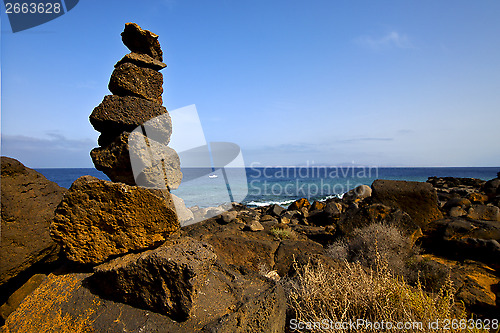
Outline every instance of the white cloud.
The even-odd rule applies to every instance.
[[[392,48],[408,49],[415,48],[414,46],[406,35],[395,31],[393,31],[381,37],[363,36],[360,37],[355,40],[356,44],[374,50],[379,50],[383,49]]]
[[[92,167],[91,159],[89,154],[91,149],[97,146],[96,141],[89,138],[79,139],[68,138],[55,132],[46,133],[47,137],[40,138],[22,135],[10,135],[2,134],[1,151],[1,155],[12,157],[17,159],[22,163],[29,167],[37,168],[52,167]]]

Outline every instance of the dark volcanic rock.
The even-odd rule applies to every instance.
[[[341,203],[335,201],[335,199],[331,199],[323,203],[323,209],[317,209],[311,210],[307,219],[310,223],[321,226],[330,225],[334,224],[339,221],[340,218],[343,211],[343,207]]]
[[[312,211],[318,210],[322,210],[325,206],[326,205],[322,202],[318,201],[314,201],[314,202],[311,206],[309,210]]]
[[[484,191],[488,197],[492,198],[499,194],[500,184],[500,179],[498,178],[490,180],[484,184]]]
[[[123,43],[133,52],[142,54],[146,54],[159,61],[163,61],[163,53],[160,46],[157,35],[147,30],[143,30],[140,26],[134,23],[126,23],[124,31],[121,34]]]
[[[372,194],[373,202],[377,202],[390,207],[398,208],[410,215],[414,223],[421,227],[432,221],[442,218],[442,213],[439,211],[436,191],[431,184],[427,183],[405,181],[383,180],[375,180],[372,185]]]
[[[65,273],[51,274],[40,287],[24,300],[16,311],[9,316],[4,327],[7,332],[171,332],[187,333],[198,332],[262,332],[279,333],[284,332],[286,301],[282,287],[269,279],[253,274],[242,275],[241,273],[216,265],[209,272],[196,300],[192,315],[187,320],[180,322],[158,313],[133,307],[127,304],[104,299],[91,292],[86,286],[90,273]]]
[[[309,209],[310,205],[309,201],[305,198],[300,198],[302,199],[299,199],[290,204],[288,208],[289,211],[294,210],[299,210],[304,207]]]
[[[339,229],[344,235],[348,235],[356,228],[361,228],[375,223],[379,223],[396,227],[405,235],[415,239],[421,235],[421,231],[418,225],[415,224],[409,214],[398,209],[380,204],[373,204],[369,206],[356,209],[349,209],[344,216],[344,217],[338,224]]]
[[[478,220],[499,221],[500,221],[500,211],[499,207],[495,206],[477,205],[473,205],[469,210],[467,216],[472,219]]]
[[[454,207],[460,207],[466,209],[470,208],[471,206],[471,201],[465,198],[452,198],[448,200],[443,207],[444,210],[447,211]]]
[[[114,182],[121,182],[130,185],[138,185],[147,187],[162,188],[166,188],[164,184],[168,185],[170,189],[175,189],[180,185],[182,178],[182,173],[180,170],[180,160],[175,150],[165,145],[158,143],[151,139],[144,141],[144,136],[137,132],[130,133],[124,132],[106,147],[102,147],[94,148],[90,154],[96,169],[102,171]],[[154,152],[157,155],[161,154],[163,160],[162,164],[160,157],[155,156],[157,162],[149,168],[145,168],[141,174],[135,179],[131,163],[130,152],[131,152],[136,165],[146,166],[152,164],[150,152]],[[134,140],[129,139],[134,136]],[[141,141],[145,144],[140,145]],[[147,147],[145,141],[149,144]]]
[[[479,189],[485,184],[485,181],[480,179],[474,178],[470,178],[448,177],[429,177],[427,182],[438,188],[451,188],[455,187],[464,186]]]
[[[211,236],[203,237],[202,240],[212,245],[216,253],[221,260],[227,264],[237,266],[241,266],[254,271],[259,271],[260,266],[273,267],[275,263],[274,260],[274,254],[278,247],[279,243],[270,239],[269,240],[263,239],[250,238],[237,233],[224,233]]]
[[[49,225],[54,216],[54,211],[61,200],[66,189],[60,187],[56,184],[48,180],[42,175],[34,170],[27,168],[15,159],[1,156],[1,223],[0,262],[0,285],[36,263],[54,259],[57,255],[57,247],[50,237],[49,232]]]
[[[124,184],[105,181],[89,176],[84,176],[77,179],[72,185],[55,212],[55,217],[50,227],[52,238],[61,245],[66,257],[74,262],[95,264],[103,262],[111,256],[148,248],[159,245],[165,241],[169,235],[179,229],[179,223],[168,192],[129,186]],[[168,196],[166,200],[164,195]]]
[[[483,262],[497,265],[500,261],[500,247],[497,245],[500,240],[500,226],[498,222],[490,221],[480,221],[468,220],[461,218],[446,218],[444,219],[431,222],[422,229],[424,236],[421,240],[423,246],[426,250],[439,255],[462,260],[465,258],[475,259]]]
[[[158,117],[158,121],[154,121],[149,124],[157,128],[154,132],[155,139],[166,145],[169,143],[172,127],[170,118],[168,115],[166,108],[156,103],[142,98],[131,96],[122,97],[113,95],[107,95],[100,104],[93,111],[89,118],[91,123],[95,129],[104,134],[99,139],[99,143],[102,147],[108,144],[123,132],[131,132],[139,126],[144,124],[148,120]],[[149,128],[150,131],[155,128]],[[164,115],[160,117],[157,116]]]
[[[153,58],[146,54],[142,54],[131,52],[123,57],[122,59],[115,64],[115,68],[120,66],[122,64],[127,63],[131,63],[144,68],[149,68],[158,71],[168,66],[166,64]]]
[[[306,241],[288,240],[282,240],[276,252],[275,259],[276,264],[274,268],[280,276],[286,276],[292,268],[294,260],[301,263],[306,263],[311,256],[322,255],[325,253],[324,247],[314,241],[304,240]]]
[[[286,209],[279,205],[275,204],[274,204],[270,206],[269,207],[267,210],[267,214],[271,215],[272,216],[280,216]]]
[[[429,282],[436,285],[437,288],[433,288],[436,293],[449,276],[452,280],[453,286],[456,291],[455,297],[458,302],[462,302],[468,310],[474,313],[479,314],[485,318],[493,318],[497,316],[498,312],[498,286],[500,286],[500,278],[494,269],[480,262],[460,259],[456,261],[437,257],[432,255],[427,254],[423,256],[424,270],[424,275],[427,276],[431,273],[431,277],[440,281],[424,281],[424,283]],[[445,273],[440,277],[435,276],[437,272]],[[432,272],[428,271],[432,268]]]
[[[120,96],[135,96],[145,98],[161,105],[163,103],[162,99],[163,87],[163,75],[160,73],[152,69],[139,67],[131,63],[124,63],[117,67],[112,73],[108,87],[113,94]]]
[[[197,241],[191,238],[185,237],[170,241],[156,249],[136,254],[130,254],[113,260],[95,268],[94,275],[89,279],[101,295],[136,306],[164,314],[178,320],[185,320],[190,316],[198,293],[204,283],[211,267],[217,258],[211,246]]]
[[[353,201],[358,199],[361,200],[371,196],[372,194],[372,190],[370,186],[366,185],[361,185],[344,194],[342,198],[343,201]]]

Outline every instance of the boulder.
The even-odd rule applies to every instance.
[[[24,271],[36,263],[51,261],[57,258],[58,249],[56,243],[50,238],[49,227],[54,215],[54,210],[62,199],[65,189],[50,181],[36,171],[26,167],[17,160],[2,156],[1,161],[1,222],[0,261],[0,285]]]
[[[250,238],[234,232],[223,232],[223,233],[202,237],[201,240],[212,245],[216,253],[220,260],[229,265],[240,267],[258,272],[261,266],[274,267],[274,254],[278,247],[279,242],[272,240],[270,235],[267,239]]]
[[[325,207],[325,203],[323,202],[318,201],[314,201],[310,208],[310,211],[321,210]]]
[[[369,206],[349,209],[343,217],[338,223],[339,230],[345,235],[349,235],[357,228],[362,228],[375,223],[393,226],[399,229],[404,235],[409,237],[414,240],[421,235],[421,230],[418,225],[416,225],[411,217],[407,213],[395,208],[380,204],[373,204]]]
[[[362,200],[372,195],[372,190],[370,186],[366,185],[360,185],[355,188],[351,190],[344,194],[343,198],[342,196],[343,201],[347,201]]]
[[[277,223],[277,221],[276,217],[266,214],[266,215],[261,216],[260,221],[263,222],[270,222]]]
[[[146,99],[133,96],[126,96],[106,95],[103,100],[93,111],[89,118],[90,121],[95,130],[102,133],[99,139],[99,146],[105,146],[110,143],[123,132],[131,132],[139,126],[156,117],[156,120],[149,123],[147,130],[148,137],[151,136],[149,132],[154,132],[154,139],[165,145],[169,143],[172,129],[171,120],[165,107]]]
[[[121,182],[130,185],[137,185],[154,188],[165,188],[165,184],[171,189],[176,189],[180,185],[182,178],[182,173],[180,170],[180,160],[175,150],[165,145],[163,145],[151,139],[145,141],[143,135],[135,131],[131,133],[124,132],[111,143],[105,147],[94,148],[90,154],[96,169],[102,171],[114,182]],[[135,178],[131,163],[131,152],[134,165],[138,170],[142,169],[144,171]],[[154,153],[153,157],[156,162],[152,166],[150,152]],[[141,144],[141,142],[146,142],[150,145]],[[163,157],[163,162],[160,161],[160,157]]]
[[[114,67],[116,68],[125,63],[130,63],[134,64],[139,67],[148,68],[158,71],[168,66],[162,62],[157,60],[146,54],[142,54],[131,52],[123,57],[121,60],[116,63]]]
[[[491,198],[495,197],[498,193],[500,186],[500,179],[498,178],[487,181],[484,185],[484,188],[483,186],[484,191],[489,198]]]
[[[123,63],[114,70],[111,76],[108,88],[114,95],[123,96],[135,96],[147,99],[161,105],[163,103],[162,99],[163,87],[163,75],[160,73],[152,69],[139,67],[132,63]]]
[[[318,210],[318,209],[310,211],[309,215],[307,219],[312,224],[321,226],[330,225],[334,224],[339,221],[339,217],[340,218],[343,211],[343,207],[340,203],[333,200],[329,200],[323,203],[324,208],[322,210]]]
[[[299,210],[304,207],[309,208],[310,206],[310,205],[309,201],[305,198],[300,198],[302,199],[299,199],[290,204],[288,208],[289,211],[295,210]]]
[[[338,236],[336,236],[336,227],[333,225],[329,225],[325,227],[312,226],[298,225],[291,225],[290,228],[297,234],[303,235],[314,242],[318,243],[326,247],[330,244],[337,240]]]
[[[279,276],[284,276],[288,274],[292,268],[294,260],[300,262],[306,262],[311,256],[325,254],[325,251],[322,245],[310,240],[282,240],[275,254],[275,266],[273,267],[277,272]]]
[[[442,214],[439,209],[438,204],[436,191],[431,184],[427,183],[405,181],[383,180],[375,180],[372,185],[372,197],[374,203],[380,203],[387,206],[397,208],[409,214],[415,224],[422,227],[432,221],[437,220],[442,218]]]
[[[124,31],[121,33],[123,44],[133,52],[141,54],[146,54],[159,61],[163,61],[163,53],[160,46],[157,35],[147,30],[143,30],[140,26],[134,23],[126,23]]]
[[[130,186],[120,183],[114,183],[89,176],[84,176],[77,179],[72,185],[55,211],[55,217],[50,227],[52,238],[60,245],[67,258],[73,261],[85,264],[98,264],[113,256],[133,251],[141,250],[161,245],[172,233],[179,229],[179,224],[172,201],[167,191],[153,190]]]
[[[500,221],[500,211],[499,207],[495,206],[479,205],[472,205],[467,215],[469,218],[477,220]]]
[[[157,249],[143,252],[138,254],[130,254],[113,260],[96,267],[90,280],[99,295],[135,306],[150,310],[167,315],[176,320],[185,320],[191,315],[197,295],[205,281],[211,267],[217,258],[211,246],[187,237],[169,241]]]
[[[488,200],[488,196],[482,193],[474,192],[475,193],[470,193],[467,197],[471,203],[476,203],[483,204]]]
[[[439,287],[450,277],[456,291],[455,296],[456,300],[464,305],[471,312],[484,318],[494,318],[498,312],[498,300],[499,302],[497,287],[500,283],[500,279],[492,268],[480,262],[469,260],[462,260],[460,259],[456,261],[438,257],[426,253],[423,257],[426,266],[433,266],[432,272],[425,272],[425,275],[435,273],[439,270],[443,272],[447,272],[437,279],[441,281],[430,282],[436,285],[435,292],[438,292]],[[436,266],[444,266],[446,269],[440,268],[436,269]]]
[[[444,210],[447,211],[454,207],[460,207],[464,209],[468,209],[471,207],[471,203],[469,199],[463,198],[452,198],[448,200],[443,207]]]
[[[221,218],[219,219],[222,224],[227,224],[235,221],[237,217],[238,213],[239,212],[233,211],[228,211],[221,214]]]
[[[459,217],[467,215],[467,211],[463,208],[460,206],[455,206],[451,208],[448,213],[450,217]]]
[[[259,231],[265,230],[264,229],[264,228],[260,222],[256,220],[254,220],[245,226],[245,230],[254,231],[254,232]]]
[[[270,206],[269,207],[266,212],[267,212],[268,215],[276,216],[280,216],[285,210],[286,209],[281,206],[276,204],[274,204]]]
[[[447,218],[431,222],[422,229],[424,237],[420,240],[423,248],[432,253],[454,259],[462,260],[467,259],[472,259],[491,264],[497,265],[500,261],[500,255],[498,243],[500,240],[500,225],[495,221],[489,221],[467,220],[463,218]]]

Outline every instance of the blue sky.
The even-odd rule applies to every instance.
[[[92,167],[89,151],[97,145],[97,135],[87,118],[108,92],[107,86],[114,64],[129,50],[122,44],[120,34],[126,22],[135,22],[158,35],[164,52],[164,104],[170,111],[195,103],[208,141],[228,141],[240,144],[246,164],[277,165],[336,165],[349,163],[385,166],[500,166],[500,156],[500,2],[496,1],[199,1],[159,0],[82,1],[70,12],[50,22],[22,32],[12,33],[2,5],[1,64],[2,85],[1,106],[2,154],[17,158],[30,167]]]

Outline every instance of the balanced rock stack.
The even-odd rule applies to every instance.
[[[45,217],[52,217],[51,208],[62,198],[55,211],[50,227],[50,236],[60,248],[63,255],[78,266],[61,261],[65,266],[43,278],[35,287],[23,286],[24,290],[37,288],[33,293],[9,308],[9,315],[0,306],[0,314],[6,321],[0,332],[212,332],[284,332],[286,300],[282,286],[257,272],[241,271],[222,261],[213,246],[200,237],[192,237],[180,228],[178,201],[167,189],[178,186],[182,175],[179,170],[179,159],[175,151],[167,147],[172,127],[169,116],[162,104],[162,75],[157,71],[165,67],[157,36],[133,23],[127,23],[122,34],[123,42],[132,52],[117,63],[109,84],[113,95],[106,96],[90,117],[91,124],[100,132],[99,146],[90,153],[96,168],[105,172],[112,181],[105,181],[89,176],[79,177],[64,194],[58,190]],[[238,241],[238,257],[246,258]],[[44,247],[56,248],[55,244],[49,242]],[[2,197],[2,225],[4,216],[4,201]],[[19,296],[9,298],[13,305]],[[2,195],[4,191],[4,179],[2,174]],[[33,205],[39,211],[40,205]]]
[[[168,147],[172,126],[167,110],[162,106],[163,76],[157,71],[167,66],[162,61],[162,54],[157,35],[142,29],[136,23],[127,23],[122,34],[123,43],[133,52],[123,57],[115,66],[108,86],[114,95],[105,96],[101,104],[94,109],[90,117],[90,122],[101,134],[98,141],[101,147],[91,150],[91,156],[96,168],[104,172],[113,182],[105,181],[89,176],[81,177],[74,182],[55,212],[55,218],[51,226],[51,236],[60,245],[67,259],[84,264],[99,264],[115,256],[159,246],[167,240],[180,226],[174,203],[168,189],[178,187],[182,177],[178,154]]]
[[[179,158],[176,152],[168,146],[172,129],[171,121],[166,108],[162,106],[163,76],[158,71],[166,67],[162,59],[163,54],[156,34],[142,29],[135,23],[127,23],[122,34],[122,42],[132,51],[116,63],[108,86],[113,95],[105,96],[101,104],[95,108],[89,119],[94,128],[101,133],[98,140],[99,147],[92,150],[91,155],[95,167],[106,174],[112,181],[124,183],[128,185],[140,185],[149,187],[174,189],[178,187],[182,178]],[[140,170],[132,170],[131,156],[135,167]]]

